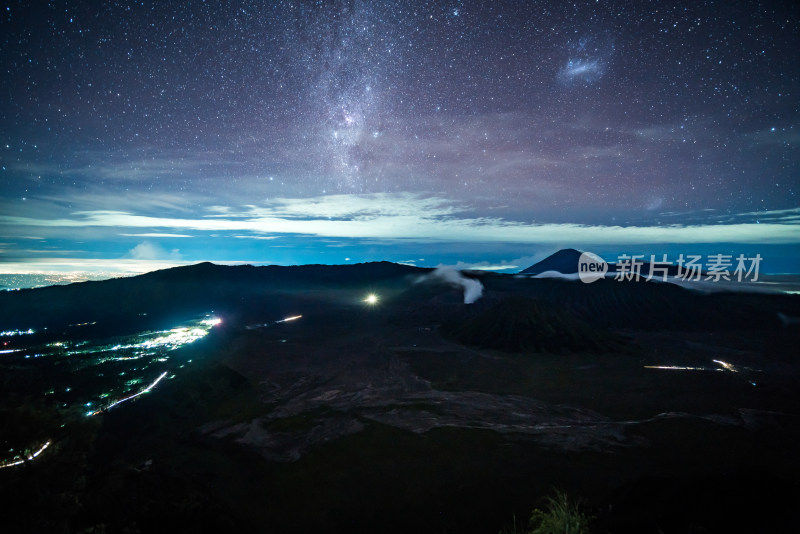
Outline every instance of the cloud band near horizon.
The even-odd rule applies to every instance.
[[[497,217],[470,217],[465,209],[453,206],[444,199],[405,194],[397,195],[382,194],[355,196],[336,195],[304,199],[278,199],[266,206],[245,206],[240,208],[217,206],[209,207],[201,218],[170,217],[113,210],[81,210],[56,218],[16,215],[0,216],[7,239],[52,228],[85,228],[106,229],[109,234],[154,237],[201,237],[204,232],[236,232],[238,238],[252,237],[302,235],[328,238],[377,239],[429,242],[498,243],[573,243],[585,245],[638,245],[652,243],[693,243],[800,244],[800,210],[781,210],[776,218],[764,213],[768,221],[649,225],[618,225],[566,223],[541,223],[509,220]]]

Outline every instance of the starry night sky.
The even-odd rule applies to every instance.
[[[791,2],[480,2],[474,1],[80,2],[3,3],[0,27],[0,272],[55,270],[141,270],[199,261],[298,264],[384,260],[497,268],[520,269],[560,248],[575,247],[612,257],[621,253],[762,253],[764,271],[800,271],[800,8]]]

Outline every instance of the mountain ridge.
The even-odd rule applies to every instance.
[[[309,290],[334,285],[345,288],[355,288],[426,273],[428,269],[382,261],[344,265],[309,265],[287,266],[220,265],[207,262],[159,270],[135,276],[19,290],[0,293],[0,323],[5,328],[20,328],[63,327],[72,324],[96,320],[98,316],[107,321],[122,323],[138,316],[155,314],[154,310],[172,315],[185,315],[217,308],[236,308],[248,301],[254,301],[269,293]]]
[[[554,271],[566,274],[574,274],[578,272],[578,262],[582,252],[575,249],[569,248],[567,249],[562,249],[521,271],[519,274],[535,275],[550,271]]]

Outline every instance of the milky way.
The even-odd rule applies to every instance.
[[[798,150],[800,11],[786,2],[764,3],[694,2],[682,4],[522,2],[51,2],[32,8],[27,1],[7,3],[2,14],[0,129],[0,260],[8,270],[127,268],[138,262],[339,263],[383,259],[429,265],[485,262],[509,266],[567,245],[613,252],[638,249],[659,253],[680,249],[749,251],[761,245],[787,266],[798,265],[800,161]]]

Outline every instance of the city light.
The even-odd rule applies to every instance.
[[[730,363],[715,359],[711,361],[720,367],[704,367],[668,365],[645,365],[644,368],[651,369],[674,370],[705,371],[717,371],[715,372],[728,371],[738,373],[739,369]],[[752,371],[759,371],[745,367],[743,368]]]
[[[658,365],[658,366],[645,365],[644,368],[652,369],[673,370],[681,370],[704,371],[720,371],[723,369],[717,369],[701,367],[679,366]]]
[[[24,330],[14,330],[4,331],[0,332],[0,336],[4,337],[8,337],[20,335],[30,335],[35,333],[35,330],[28,328],[30,329]]]
[[[94,415],[149,391],[164,378],[165,364],[175,357],[173,352],[206,336],[221,320],[208,313],[167,330],[145,331],[132,335],[101,339],[95,339],[51,341],[43,344],[2,348],[0,355],[9,359],[11,364],[17,358],[29,365],[53,365],[49,363],[35,364],[36,359],[43,358],[65,366],[65,370],[56,383],[48,384],[42,394],[54,394],[64,406],[81,405],[84,415]],[[153,380],[154,373],[163,373],[147,387],[140,389],[142,385]],[[4,335],[19,335],[28,331],[3,331]],[[190,363],[192,359],[182,360],[180,364]],[[65,383],[67,379],[71,381],[68,388]]]
[[[713,362],[718,364],[724,368],[725,369],[732,372],[738,372],[737,368],[731,364],[720,360],[713,360]]]
[[[118,400],[99,410],[87,412],[86,416],[93,416],[108,410],[118,405],[127,401],[132,400],[152,390],[168,373],[165,371],[153,382],[148,386],[133,394]]]
[[[32,461],[36,458],[46,449],[51,445],[52,441],[48,440],[47,442],[43,444],[40,448],[31,454],[26,457],[15,456],[14,458],[4,461],[0,462],[0,469],[14,466],[22,464],[26,462]]]
[[[297,320],[303,317],[302,315],[297,315],[293,316],[289,316],[282,319],[267,323],[248,325],[245,328],[248,330],[253,330],[270,327],[277,324],[289,322]]]
[[[135,334],[108,338],[57,340],[10,347],[11,340],[0,342],[0,354],[9,365],[31,365],[46,369],[55,364],[61,366],[64,372],[53,374],[53,383],[44,384],[41,394],[52,397],[59,407],[67,409],[64,413],[73,413],[89,417],[104,413],[120,404],[133,400],[151,391],[166,378],[174,376],[174,370],[192,363],[190,353],[172,354],[178,349],[195,342],[208,335],[213,328],[221,323],[221,319],[210,314],[205,314],[166,330],[144,331]],[[10,458],[0,458],[0,468],[22,465],[39,457],[53,442],[49,440],[29,453],[9,451]],[[33,329],[3,331],[0,335],[6,337],[35,334]],[[178,362],[169,368],[169,359],[179,358]],[[298,317],[288,317],[284,320],[292,320]],[[70,407],[80,407],[73,412]],[[90,324],[75,324],[78,327]]]

